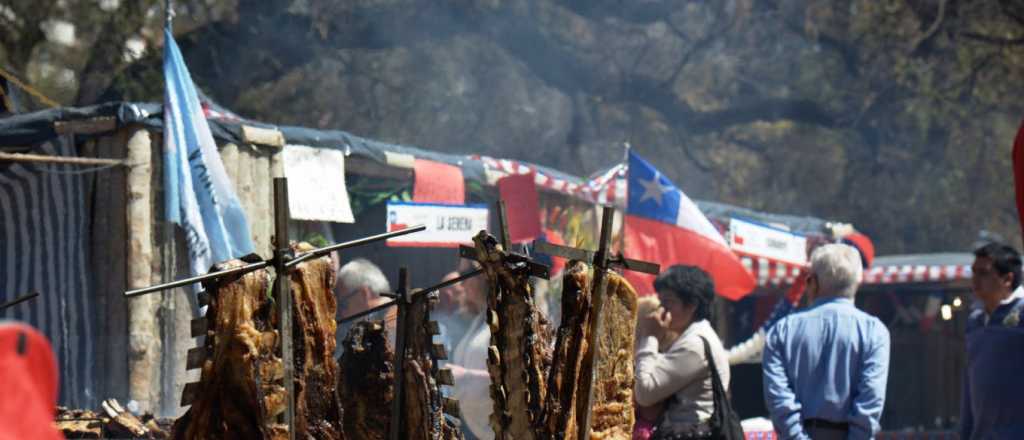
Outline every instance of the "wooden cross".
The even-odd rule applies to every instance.
[[[597,252],[542,242],[534,242],[534,248],[537,252],[585,262],[595,267],[593,297],[589,333],[592,337],[597,337],[602,328],[601,313],[607,288],[607,280],[606,271],[614,264],[629,270],[658,275],[660,268],[659,264],[624,258],[621,254],[614,256],[610,254],[610,247],[614,208],[609,206],[603,207],[599,246]],[[588,403],[582,418],[583,422],[578,431],[584,434],[579,438],[590,438],[591,413],[594,399],[593,385],[598,371],[593,367],[599,354],[597,344],[590,344],[593,356],[585,356],[581,371],[591,370],[591,377],[586,379],[578,391],[586,394]]]
[[[499,238],[506,255],[506,261],[510,262],[528,271],[529,275],[544,279],[549,279],[549,270],[548,266],[535,262],[530,256],[512,252],[510,248],[511,244],[507,221],[507,214],[505,205],[502,200],[497,203],[498,211],[498,220]],[[461,245],[459,251],[462,258],[478,261],[477,252],[476,248],[471,246]]]

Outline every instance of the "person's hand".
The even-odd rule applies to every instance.
[[[667,330],[668,325],[671,321],[671,314],[663,308],[659,308],[651,312],[644,316],[639,317],[637,332],[637,338],[644,338],[648,336],[654,336],[660,340]]]

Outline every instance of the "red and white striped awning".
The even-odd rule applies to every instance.
[[[893,265],[889,266],[877,266],[867,269],[863,274],[863,284],[888,284],[934,282],[945,282],[961,280],[969,280],[971,276],[971,265]]]
[[[804,266],[758,256],[739,254],[740,259],[745,268],[753,274],[757,282],[757,286],[782,286],[792,284],[800,273]]]
[[[888,265],[868,268],[863,272],[863,285],[914,283],[945,282],[971,279],[971,265]],[[782,286],[792,284],[801,271],[801,266],[762,257],[741,254],[740,259],[744,266],[755,276],[758,286]]]

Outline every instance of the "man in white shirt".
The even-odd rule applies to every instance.
[[[490,395],[491,380],[487,368],[487,349],[490,344],[490,331],[484,320],[487,301],[487,286],[485,277],[479,276],[463,282],[465,293],[463,297],[463,305],[468,315],[473,317],[462,339],[455,345],[451,359],[447,366],[452,371],[455,381],[453,397],[459,401],[464,427],[463,431],[467,439],[494,440],[494,433],[488,421],[493,410],[493,405]]]

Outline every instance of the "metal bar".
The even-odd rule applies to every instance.
[[[646,273],[656,275],[660,273],[660,265],[658,264],[644,261],[625,258],[620,255],[613,260],[614,263],[621,264],[624,268],[628,270]]]
[[[200,389],[200,383],[194,382],[186,383],[182,391],[182,395],[180,405],[181,407],[189,406],[193,403]]]
[[[380,310],[388,308],[397,304],[397,300],[393,300],[374,307],[347,317],[337,320],[338,324],[342,324],[354,321],[365,316],[376,312]]]
[[[436,291],[480,275],[484,273],[483,269],[477,269],[463,274],[456,278],[410,293],[410,297],[416,297]],[[396,299],[355,314],[342,318],[337,321],[340,324],[347,323],[358,319],[370,314],[389,307],[395,306],[398,300]],[[399,294],[388,294],[387,296],[398,298]]]
[[[295,440],[295,404],[293,344],[292,336],[292,300],[290,290],[290,282],[289,269],[287,262],[291,252],[288,234],[288,222],[290,217],[287,191],[288,187],[286,178],[273,178],[274,198],[275,236],[276,242],[274,259],[276,272],[276,286],[280,311],[280,322],[281,346],[284,375],[284,385],[286,392],[286,405],[284,415],[284,422],[288,428],[288,440]]]
[[[462,258],[471,259],[475,261],[477,260],[476,248],[465,245],[459,245],[459,256]]]
[[[126,166],[127,162],[121,159],[78,157],[70,157],[46,155],[23,153],[4,153],[0,152],[0,162],[20,162],[43,163],[60,164],[83,165],[97,165]]]
[[[268,267],[272,263],[269,261],[254,263],[222,271],[214,272],[171,282],[138,289],[131,290],[124,293],[125,297],[132,297],[178,287],[237,274],[242,274]]]
[[[0,306],[0,311],[3,311],[7,309],[23,302],[28,301],[35,298],[35,297],[39,296],[39,292],[30,292],[1,305]]]
[[[206,317],[201,317],[190,320],[190,336],[193,338],[206,335],[209,327],[208,322]]]
[[[501,243],[505,252],[511,252],[510,245],[511,247],[511,243],[507,220],[507,212],[505,202],[499,199],[498,204],[498,225]]]
[[[534,246],[535,252],[566,258],[573,260],[582,261],[586,263],[592,263],[595,258],[595,252],[544,242],[534,242]],[[620,254],[608,260],[608,265],[619,265],[628,270],[642,272],[657,275],[660,271],[660,265],[644,261],[626,258]]]
[[[337,244],[317,249],[300,254],[287,263],[287,267],[293,267],[307,260],[325,255],[335,251],[353,247],[356,247],[374,242],[421,231],[426,229],[426,225],[417,225],[403,229],[380,234]]]
[[[422,289],[414,293],[414,295],[420,295],[433,292],[450,286],[466,280],[475,277],[484,273],[484,269],[475,269],[450,280],[442,282],[436,285]]]
[[[239,267],[184,279],[125,292],[126,298],[188,285],[209,280],[237,274],[242,274],[265,268],[273,264],[273,259],[261,262],[254,263]],[[337,244],[304,253],[286,263],[286,267],[291,268],[306,260],[327,254],[334,251],[364,245],[369,243],[424,230],[425,225],[418,225],[412,227]]]
[[[607,282],[606,271],[608,267],[610,242],[614,208],[606,205],[603,210],[599,247],[594,259],[595,273],[589,336],[595,343],[602,329],[601,312],[603,308],[604,299],[607,288]],[[591,370],[591,376],[585,384],[585,389],[581,390],[587,397],[587,405],[582,414],[582,422],[579,431],[583,433],[582,439],[590,438],[590,434],[592,418],[592,410],[594,402],[594,386],[598,373],[594,367],[598,362],[600,348],[597,343],[588,344],[591,351],[589,355],[585,357],[582,371]]]
[[[534,242],[534,249],[536,253],[540,253],[557,256],[590,264],[594,261],[594,252],[581,249],[558,245],[546,242]]]
[[[202,367],[208,356],[207,350],[205,344],[204,345],[197,347],[188,350],[186,356],[186,370],[190,370]]]
[[[403,411],[404,403],[404,375],[406,355],[406,344],[408,335],[406,334],[408,306],[410,302],[409,289],[409,274],[406,267],[401,267],[399,271],[399,280],[398,297],[395,301],[398,305],[397,321],[395,326],[396,334],[394,389],[394,397],[392,402],[389,439],[394,440],[399,440],[404,423]]]

